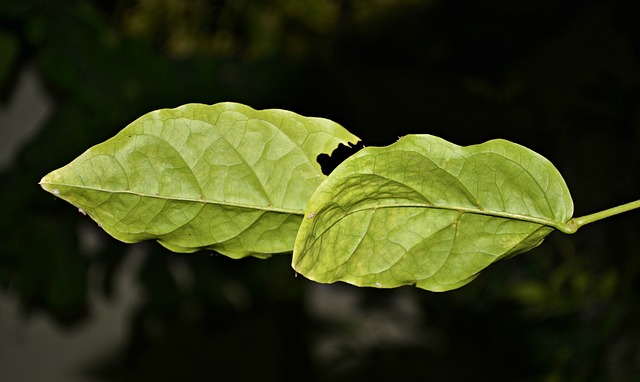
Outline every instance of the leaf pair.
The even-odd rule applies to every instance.
[[[496,140],[464,148],[429,135],[410,135],[389,146],[365,148],[342,163],[326,178],[315,160],[320,153],[330,154],[339,144],[356,143],[359,139],[337,124],[325,119],[304,117],[284,110],[255,110],[241,104],[223,103],[214,105],[189,104],[176,109],[154,111],[133,122],[114,137],[86,151],[68,165],[43,177],[41,187],[83,210],[114,238],[127,242],[155,239],[170,250],[186,253],[208,248],[234,258],[249,256],[263,257],[293,250],[293,267],[298,273],[318,282],[345,281],[359,286],[392,287],[410,284],[429,290],[442,291],[457,288],[471,281],[481,270],[497,260],[529,250],[555,229],[564,229],[574,210],[565,181],[549,161],[528,149],[508,141]]]

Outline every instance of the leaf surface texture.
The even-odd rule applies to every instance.
[[[169,249],[178,252],[192,252],[202,249],[214,250],[234,258],[249,256],[266,257],[271,254],[291,251],[309,197],[325,177],[316,159],[319,154],[330,154],[340,144],[356,143],[359,139],[334,122],[325,119],[305,117],[285,110],[258,110],[236,103],[220,103],[213,105],[190,104],[174,109],[157,110],[140,117],[112,138],[91,148],[67,165],[46,175],[40,183],[44,189],[80,208],[116,239],[131,243],[153,238]]]
[[[389,288],[404,285],[415,285],[426,290],[443,291],[457,288],[473,280],[480,271],[495,261],[526,251],[540,244],[544,237],[568,221],[573,213],[573,203],[566,184],[557,170],[547,159],[524,147],[505,140],[494,140],[478,145],[462,147],[430,135],[410,135],[389,146],[365,148],[342,163],[316,190],[310,200],[296,240],[292,265],[297,272],[315,281],[328,283],[342,281],[357,285]]]

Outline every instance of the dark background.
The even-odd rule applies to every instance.
[[[121,297],[114,285],[132,247],[147,254],[133,275],[143,296],[130,317],[128,334],[122,346],[81,368],[87,379],[109,381],[173,381],[193,378],[276,381],[430,380],[545,381],[640,381],[640,251],[637,244],[640,213],[631,212],[584,227],[575,235],[552,234],[539,248],[488,268],[476,281],[454,292],[432,293],[408,287],[388,291],[343,285],[323,286],[293,275],[289,255],[236,261],[208,253],[172,254],[155,243],[125,245],[94,229],[73,207],[41,190],[37,183],[43,175],[71,161],[87,148],[106,139],[147,111],[189,103],[241,102],[256,108],[281,108],[337,121],[369,145],[387,145],[407,133],[430,133],[464,146],[500,137],[522,144],[549,158],[564,175],[574,200],[577,217],[639,198],[640,139],[640,3],[597,1],[530,1],[361,0],[181,1],[158,0],[74,1],[0,1],[0,98],[6,104],[15,90],[19,72],[27,65],[36,69],[54,106],[41,130],[21,148],[11,167],[0,173],[0,292],[18,300],[23,321],[44,314],[70,333],[95,318],[90,296],[114,301]],[[86,246],[86,230],[92,231],[97,244]]]

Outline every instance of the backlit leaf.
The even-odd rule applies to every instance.
[[[471,281],[483,269],[495,261],[524,252],[540,244],[544,237],[567,222],[573,214],[573,205],[567,186],[559,173],[549,161],[529,149],[505,140],[494,140],[478,145],[461,147],[430,135],[405,136],[391,146],[365,148],[342,163],[318,188],[310,199],[294,248],[293,267],[301,274],[313,280],[326,283],[342,281],[357,285],[389,288],[404,285],[415,285],[421,288],[436,291],[455,289]]]
[[[44,189],[78,207],[97,222],[106,232],[127,243],[155,239],[171,250],[178,252],[193,252],[200,249],[211,249],[235,258],[251,255],[261,257],[276,253],[291,251],[309,197],[324,178],[316,158],[321,153],[329,154],[341,143],[356,143],[359,139],[335,123],[325,119],[304,117],[284,110],[257,110],[235,103],[222,103],[213,105],[190,104],[174,109],[158,110],[147,114],[132,123],[112,138],[91,148],[66,166],[45,176],[40,183]]]

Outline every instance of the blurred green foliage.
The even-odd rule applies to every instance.
[[[19,298],[26,312],[45,311],[67,326],[88,318],[88,270],[103,270],[102,294],[109,295],[128,246],[105,237],[94,251],[84,249],[79,232],[86,218],[44,192],[36,184],[44,174],[63,165],[148,111],[193,102],[237,101],[257,108],[276,107],[335,120],[362,138],[366,145],[387,145],[406,133],[429,133],[463,145],[500,137],[522,144],[546,156],[560,169],[573,193],[577,216],[637,199],[640,168],[640,5],[591,0],[556,2],[345,0],[198,1],[144,0],[93,1],[89,0],[0,0],[0,99],[8,100],[21,67],[34,62],[55,101],[55,110],[38,136],[23,149],[14,167],[0,174],[1,221],[0,288]],[[426,340],[363,345],[356,335],[360,320],[337,321],[316,316],[308,306],[314,288],[322,288],[292,274],[289,256],[260,260],[233,261],[206,253],[175,255],[154,244],[142,247],[150,253],[138,276],[147,298],[136,314],[128,349],[94,370],[106,380],[171,380],[210,376],[240,380],[360,380],[371,379],[531,381],[633,381],[640,375],[640,260],[636,238],[640,225],[638,214],[630,213],[588,227],[574,236],[552,235],[541,247],[523,256],[499,263],[471,284],[455,292],[436,294],[405,288],[389,291],[337,287],[354,298],[355,308],[365,316],[395,312],[393,302],[406,297],[420,310],[414,331]],[[318,341],[332,336],[352,342],[338,349],[339,356],[328,363],[316,354]],[[175,274],[176,264],[189,274],[191,282],[181,284]]]

